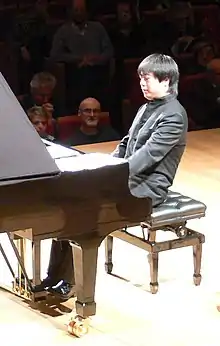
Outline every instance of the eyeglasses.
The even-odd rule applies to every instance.
[[[99,114],[101,112],[100,109],[94,108],[95,109],[90,108],[86,108],[84,109],[80,109],[80,112],[86,114],[93,114],[91,113],[95,114]]]

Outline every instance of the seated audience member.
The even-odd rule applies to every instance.
[[[182,95],[182,101],[187,109],[191,109],[191,116],[193,121],[202,128],[214,128],[220,126],[220,63],[220,59],[215,58],[208,63],[207,68],[207,78],[204,78],[198,81],[192,81],[192,85],[191,90],[184,95]]]
[[[87,8],[84,0],[75,0],[70,11],[70,19],[59,28],[54,37],[50,56],[53,61],[65,63],[66,69],[67,96],[69,105],[69,107],[73,107],[83,99],[91,96],[97,98],[103,103],[103,98],[105,101],[105,89],[109,82],[110,69],[109,71],[110,62],[113,56],[113,48],[106,31],[102,25],[98,22],[88,20]],[[75,93],[71,93],[73,89]]]
[[[35,128],[36,130],[42,138],[47,139],[54,142],[55,138],[47,133],[48,126],[51,119],[51,117],[46,113],[42,107],[38,106],[35,106],[26,111],[29,119]]]
[[[76,130],[71,139],[67,140],[67,144],[72,146],[86,144],[90,144],[118,140],[119,136],[111,126],[107,125],[100,125],[100,119],[101,107],[99,101],[93,98],[87,98],[80,103],[78,114],[81,120],[81,124],[80,128]]]
[[[166,200],[168,189],[172,184],[179,164],[185,148],[188,122],[185,110],[177,100],[179,75],[178,66],[171,57],[161,54],[152,54],[143,60],[138,68],[141,88],[146,102],[139,110],[127,135],[121,141],[112,155],[118,157],[126,159],[129,165],[129,177],[128,184],[131,194],[139,198],[151,197],[152,201],[152,206],[156,207]],[[62,252],[62,246],[57,242],[52,244],[50,263],[50,271],[61,273],[62,278],[70,282],[74,276],[71,246],[66,241],[66,252]],[[68,298],[71,292],[69,287],[61,281],[57,286],[50,288],[52,292]],[[36,290],[48,287],[49,282],[54,281],[49,275],[40,285],[35,287]],[[61,272],[62,267],[66,269]],[[69,277],[66,275],[67,270]]]
[[[199,73],[206,72],[207,68],[207,66],[211,60],[215,58],[215,49],[213,45],[209,42],[204,40],[199,39],[201,40],[197,40],[194,44],[192,41],[192,48],[189,49],[194,53],[195,64],[193,68],[192,66],[192,72],[195,73]]]
[[[54,89],[56,85],[56,78],[51,74],[47,72],[41,72],[34,75],[30,83],[30,93],[24,96],[22,100],[20,101],[21,105],[25,111],[36,105],[37,106],[42,106],[42,107],[49,117],[57,118],[67,114],[62,109],[54,99],[53,95]]]

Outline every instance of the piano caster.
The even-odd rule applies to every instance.
[[[158,283],[150,283],[150,290],[152,294],[156,294],[158,291],[159,286]]]
[[[72,317],[67,326],[67,327],[69,334],[73,335],[79,338],[83,336],[88,333],[89,327],[89,318],[84,318],[78,315],[76,315],[73,319]]]
[[[197,286],[199,286],[201,282],[201,277],[202,279],[201,274],[194,274],[193,277],[194,284]]]

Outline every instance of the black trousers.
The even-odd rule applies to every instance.
[[[48,276],[53,280],[54,284],[58,283],[61,279],[66,280],[68,283],[73,284],[75,283],[74,276],[74,269],[72,251],[72,247],[69,243],[68,241],[59,241],[53,240],[52,243],[49,263],[48,270]]]

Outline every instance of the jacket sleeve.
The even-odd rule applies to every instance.
[[[112,152],[112,156],[120,158],[124,158],[126,151],[127,145],[129,138],[129,134],[125,136],[120,142],[117,146],[115,150]]]
[[[128,158],[130,172],[130,176],[135,175],[148,170],[152,168],[156,164],[161,161],[178,142],[182,134],[184,128],[183,115],[179,114],[173,114],[167,115],[161,119],[156,130],[142,147],[136,151],[133,155]]]
[[[129,130],[127,135],[121,140],[119,144],[116,148],[114,152],[111,154],[115,157],[124,158],[126,152],[127,146],[130,136],[131,130],[134,125],[139,113],[144,106],[145,108],[145,105],[144,105],[139,108],[136,116]]]

